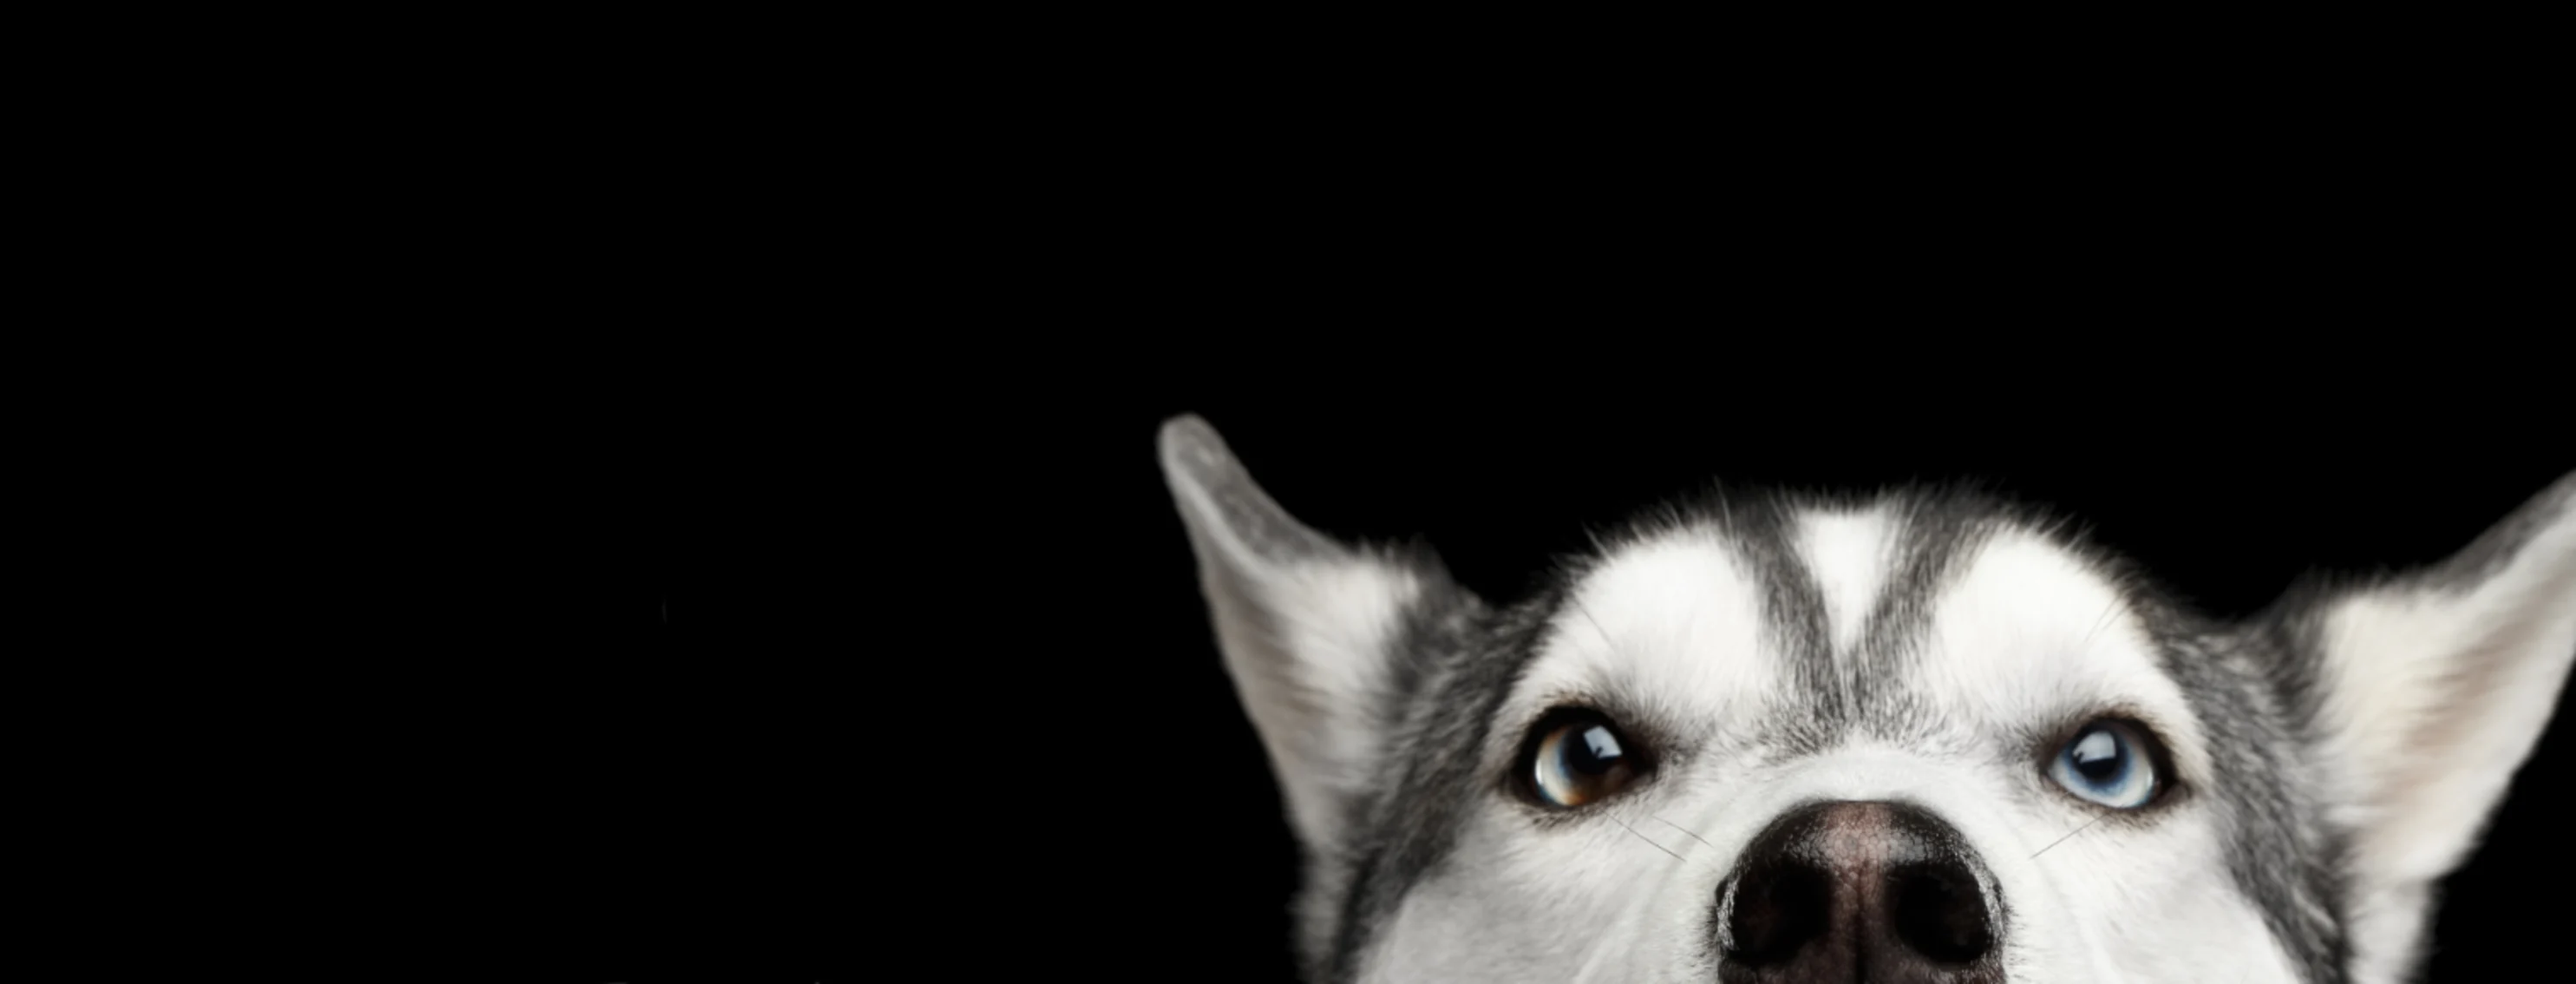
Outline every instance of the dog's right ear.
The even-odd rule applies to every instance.
[[[2260,630],[2294,641],[2288,695],[2309,705],[2320,782],[2349,838],[2341,872],[2349,879],[2357,966],[2399,967],[2412,956],[2428,910],[2431,886],[2462,863],[2551,717],[2576,657],[2576,472],[2545,489],[2448,561],[2428,569],[2292,598]]]
[[[1212,427],[1195,415],[1167,420],[1158,436],[1161,463],[1191,541],[1225,665],[1267,749],[1298,834],[1311,849],[1329,849],[1343,842],[1349,807],[1369,784],[1397,710],[1400,670],[1409,628],[1431,602],[1457,599],[1437,565],[1351,548],[1300,524],[1257,486]]]

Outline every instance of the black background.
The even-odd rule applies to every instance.
[[[743,157],[676,207],[721,228],[613,289],[686,326],[651,361],[659,442],[644,453],[655,581],[636,594],[633,647],[578,647],[548,684],[512,846],[543,861],[494,878],[574,981],[972,979],[1285,980],[1295,856],[1264,755],[1217,660],[1186,542],[1153,457],[1157,425],[1183,411],[1209,418],[1278,500],[1312,526],[1345,538],[1425,538],[1466,586],[1503,603],[1593,528],[1710,480],[1858,490],[1908,480],[1974,479],[2071,514],[2210,613],[2249,613],[2308,570],[2364,570],[2437,561],[2576,463],[2566,424],[2563,160],[2539,153],[2535,127],[2411,105],[2445,167],[2397,160],[2374,116],[2315,154],[2256,119],[2179,143],[2103,131],[1962,130],[1940,105],[1662,127],[1551,103],[1557,129],[1522,128],[1519,102],[1487,99],[1473,122],[1413,102],[1350,119],[1308,107],[1298,86],[1202,93],[1163,77],[1100,80],[1003,86],[963,112],[899,99],[855,124],[888,172],[839,167],[823,150],[840,130],[707,105],[705,144]],[[2554,822],[2576,758],[2563,720],[2522,773],[2483,848],[2447,886],[2430,981],[2475,981],[2552,964],[2563,906],[2534,898],[2572,870]]]
[[[1314,527],[1351,539],[1427,538],[1465,585],[1497,602],[1517,597],[1549,555],[1582,549],[1586,530],[1709,480],[1836,489],[1966,477],[2073,514],[2209,613],[2248,614],[2309,569],[2359,571],[2434,562],[2575,465],[2552,372],[2530,370],[2537,353],[2411,337],[2447,358],[2337,361],[2321,336],[2305,362],[2256,366],[2208,349],[2133,358],[2051,352],[2140,339],[2065,329],[2013,339],[1975,327],[1916,330],[1911,344],[1811,321],[1714,317],[1650,340],[1614,342],[1572,329],[1544,338],[1537,360],[1405,364],[1275,328],[1210,331],[1090,358],[1126,368],[1044,371],[1045,355],[1022,352],[990,376],[943,365],[944,398],[879,404],[847,387],[725,387],[726,409],[681,425],[694,474],[669,477],[683,526],[665,560],[666,588],[638,613],[655,631],[642,658],[605,669],[575,708],[588,749],[575,782],[552,787],[551,891],[576,979],[868,979],[885,960],[968,975],[1110,968],[1128,980],[1285,980],[1294,855],[1265,759],[1217,661],[1187,546],[1153,458],[1155,428],[1172,413],[1199,412],[1215,424],[1274,496]],[[2554,823],[2576,756],[2563,721],[2524,770],[2484,846],[2446,888],[2430,981],[2457,981],[2548,956],[2559,908],[2531,896],[2571,871]]]

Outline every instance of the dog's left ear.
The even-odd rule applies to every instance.
[[[1225,665],[1268,751],[1296,832],[1311,850],[1329,852],[1343,844],[1348,813],[1377,771],[1402,687],[1423,676],[1425,628],[1478,604],[1426,557],[1389,554],[1346,546],[1297,522],[1255,483],[1212,427],[1193,415],[1167,421],[1158,438],[1163,470],[1189,535]]]
[[[2354,872],[2367,907],[2400,910],[2462,862],[2546,725],[2576,656],[2576,473],[2563,477],[2443,564],[2393,580],[2313,597],[2288,607],[2275,627],[2285,630],[2316,672],[2308,696],[2329,789],[2353,838]]]

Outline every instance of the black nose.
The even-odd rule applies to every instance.
[[[1988,905],[1978,858],[1954,828],[1920,807],[1886,802],[1835,802],[1809,805],[1781,816],[1751,843],[1719,895],[1720,980],[1726,984],[1840,984],[1844,982],[1920,982],[1924,984],[2002,984],[1998,951],[2003,915]]]

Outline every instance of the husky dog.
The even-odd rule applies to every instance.
[[[1206,422],[1181,416],[1161,429],[1160,458],[1196,554],[1223,661],[1270,756],[1306,860],[1296,947],[1310,981],[1344,982],[2400,982],[2417,963],[2437,880],[2460,864],[2544,726],[2576,655],[2576,473],[2559,480],[2445,563],[2401,577],[2301,588],[2241,625],[2210,622],[2151,592],[2126,567],[2030,512],[1959,494],[1897,493],[1846,503],[1727,497],[1642,520],[1518,605],[1494,607],[1460,589],[1426,553],[1349,547],[1302,526],[1258,488]]]

